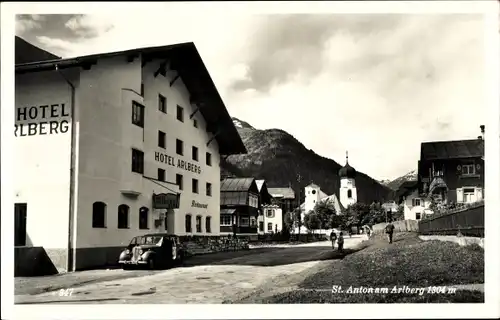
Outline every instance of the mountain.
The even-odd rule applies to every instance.
[[[21,38],[17,36],[15,38],[15,64],[18,64],[34,62],[49,60],[54,60],[61,58],[57,56],[40,48],[35,46]]]
[[[340,181],[338,176],[338,172],[342,165],[330,159],[321,156],[306,147],[290,134],[280,129],[258,130],[246,122],[233,117],[234,123],[249,153],[242,155],[233,155],[222,161],[222,174],[244,177],[254,177],[258,179],[265,179],[268,187],[286,187],[290,185],[296,190],[300,187],[302,201],[304,197],[303,192],[304,187],[313,182],[321,187],[326,194],[338,194]],[[356,183],[358,195],[358,201],[368,203],[385,200],[392,198],[392,190],[363,173],[358,172]],[[296,179],[297,175],[301,176],[300,183]]]
[[[392,181],[389,182],[386,186],[392,189],[392,190],[396,190],[406,181],[416,181],[417,179],[417,174],[416,170],[413,170],[402,176],[397,178]]]

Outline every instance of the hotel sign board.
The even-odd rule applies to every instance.
[[[171,193],[163,193],[161,194],[153,194],[153,208],[156,209],[179,209],[180,195]]]

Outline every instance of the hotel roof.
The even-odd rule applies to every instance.
[[[235,154],[245,154],[247,151],[219,94],[194,43],[190,42],[157,47],[141,48],[117,52],[97,54],[65,59],[58,59],[16,64],[15,69],[16,74],[46,71],[53,71],[57,68],[62,69],[79,67],[88,68],[97,63],[99,59],[121,56],[126,57],[128,61],[141,56],[143,65],[153,59],[161,59],[170,61],[172,68],[176,70],[190,93],[192,101],[200,107],[200,111],[207,123],[208,129],[215,134],[218,133],[215,138],[219,146],[219,152],[224,155]]]

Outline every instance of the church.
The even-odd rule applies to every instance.
[[[328,201],[331,202],[337,214],[342,214],[347,207],[357,202],[357,193],[355,180],[356,176],[356,171],[353,167],[349,165],[348,158],[348,154],[346,151],[346,164],[339,170],[338,175],[340,180],[339,197],[335,193],[328,195],[321,190],[320,186],[313,183],[310,184],[305,187],[305,200],[300,206],[302,222],[307,213],[313,210],[316,204],[321,201],[324,202]],[[304,226],[301,226],[300,233],[307,233],[308,229]],[[327,230],[319,230],[319,233],[327,233]],[[294,231],[298,234],[299,228],[297,226]]]

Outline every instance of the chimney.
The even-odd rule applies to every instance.
[[[480,125],[481,132],[481,136],[484,141],[485,126],[486,125]]]

